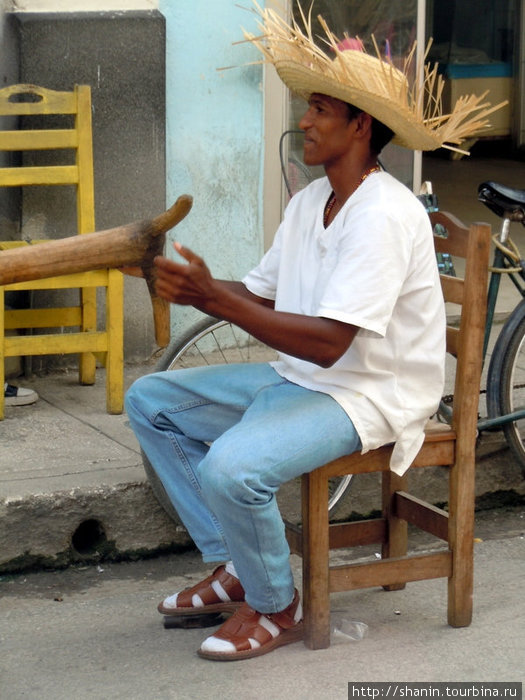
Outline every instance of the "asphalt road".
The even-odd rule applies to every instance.
[[[194,654],[202,639],[213,630],[165,629],[155,606],[161,598],[199,579],[206,569],[195,552],[128,563],[106,564],[0,578],[0,697],[4,700],[72,700],[97,699],[157,700],[222,698],[297,700],[348,698],[348,682],[423,681],[515,682],[524,680],[525,627],[523,594],[525,577],[525,512],[523,508],[478,513],[477,526],[474,621],[469,628],[453,629],[446,625],[446,582],[438,580],[409,584],[405,590],[387,593],[377,588],[332,596],[332,617],[337,626],[343,618],[366,623],[367,633],[360,642],[334,636],[330,649],[311,652],[300,642],[255,659],[227,664],[202,660]],[[293,559],[294,570],[299,578],[299,560]],[[414,545],[422,549],[428,545],[422,540]]]

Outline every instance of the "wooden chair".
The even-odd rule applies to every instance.
[[[425,441],[411,468],[440,465],[448,467],[449,489],[448,512],[407,493],[407,479],[388,470],[392,447],[388,445],[361,455],[357,453],[335,460],[302,477],[302,526],[285,523],[291,550],[303,558],[303,597],[306,645],[313,649],[329,647],[330,641],[330,593],[377,586],[390,590],[403,588],[406,582],[443,577],[448,578],[448,623],[454,627],[469,626],[472,614],[475,447],[486,299],[488,261],[490,244],[490,225],[474,223],[469,230],[450,214],[438,213],[431,215],[432,222],[444,224],[448,238],[435,236],[436,251],[463,257],[466,265],[464,278],[441,276],[445,300],[462,305],[459,328],[447,328],[447,350],[457,358],[452,427],[440,424],[427,431]],[[382,472],[382,516],[371,520],[337,524],[328,524],[328,481],[332,476]],[[356,546],[371,543],[382,543],[382,559],[347,565],[329,566],[330,549]],[[408,554],[407,522],[446,542],[446,548],[422,554]]]
[[[117,414],[123,411],[123,277],[121,272],[109,269],[46,278],[42,280],[0,286],[0,388],[4,385],[4,361],[6,357],[52,354],[80,354],[79,378],[80,384],[93,384],[95,380],[96,358],[106,366],[106,403],[108,413]],[[73,163],[65,165],[50,164],[29,166],[22,156],[10,167],[0,167],[0,186],[6,187],[70,185],[76,187],[77,233],[86,235],[95,230],[90,86],[78,85],[70,92],[59,92],[32,85],[19,84],[0,89],[0,115],[19,121],[38,118],[39,124],[27,124],[28,128],[0,130],[0,152],[19,152],[55,150],[68,151],[74,154]],[[5,309],[4,295],[7,291],[79,289],[79,304],[73,306],[39,309]],[[105,288],[105,328],[97,331],[97,288]],[[47,115],[70,115],[58,119],[69,119],[73,124],[64,128],[44,126]],[[6,336],[7,329],[47,329],[44,334]],[[42,241],[18,241],[0,242],[0,265],[2,251],[11,247],[37,244]],[[0,402],[0,420],[4,414],[4,399],[2,390]],[[64,327],[77,327],[77,332],[61,332]]]

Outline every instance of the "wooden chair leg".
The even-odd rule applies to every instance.
[[[475,462],[473,457],[462,463],[459,459],[451,469],[450,477],[449,512],[449,546],[452,552],[452,573],[448,580],[448,624],[454,627],[461,627],[470,625],[472,618],[474,535],[474,470]]]
[[[82,326],[82,331],[95,331],[97,326],[96,288],[86,288],[81,290]],[[79,382],[83,385],[94,385],[96,377],[96,359],[93,353],[88,352],[80,354],[79,363]]]
[[[329,578],[329,532],[328,509],[328,480],[320,476],[319,469],[302,476],[302,518],[303,550],[302,554],[303,568],[303,599],[305,634],[304,642],[306,646],[312,649],[328,648],[330,644],[330,601]]]
[[[401,477],[390,471],[386,471],[382,473],[382,494],[383,516],[387,521],[387,540],[382,546],[382,558],[390,558],[403,556],[407,554],[408,540],[408,529],[407,522],[397,517],[395,506],[395,491],[406,490],[406,477]],[[405,589],[405,583],[384,586],[384,590],[391,591]]]
[[[124,400],[123,375],[123,306],[122,302],[124,282],[122,273],[117,270],[110,270],[108,285],[106,293],[106,329],[108,336],[108,351],[106,357],[106,398],[107,412],[111,414],[121,414],[123,410]]]

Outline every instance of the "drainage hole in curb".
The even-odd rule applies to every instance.
[[[107,538],[102,524],[97,519],[91,519],[81,522],[72,536],[72,546],[77,553],[84,555],[93,554],[100,546],[106,542]]]

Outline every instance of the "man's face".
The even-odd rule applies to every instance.
[[[304,141],[304,163],[312,166],[319,165],[328,166],[337,161],[342,155],[346,154],[352,141],[355,129],[354,120],[349,119],[348,105],[341,100],[315,93],[310,97],[308,109],[299,123],[299,128],[305,132]]]

